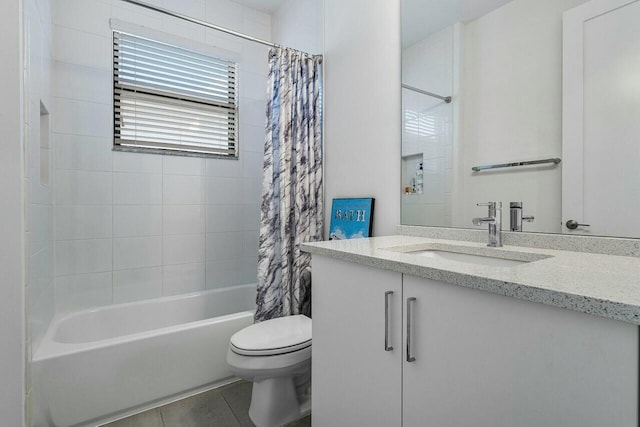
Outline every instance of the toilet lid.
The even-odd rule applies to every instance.
[[[286,353],[299,350],[311,346],[312,323],[311,319],[303,315],[295,315],[269,320],[252,325],[243,329],[235,334],[231,338],[231,347],[233,351],[240,354],[255,355],[270,355]]]

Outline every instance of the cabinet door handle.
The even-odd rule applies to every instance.
[[[393,350],[393,346],[389,345],[390,341],[390,330],[389,301],[391,296],[395,292],[391,291],[387,291],[385,294],[385,335],[384,339],[385,339],[384,349],[388,352]]]
[[[406,339],[406,362],[413,362],[417,359],[413,355],[412,335],[413,309],[413,304],[416,300],[415,296],[407,299],[407,314]]]

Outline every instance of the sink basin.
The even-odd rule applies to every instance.
[[[387,251],[403,253],[412,257],[420,257],[438,260],[491,267],[501,267],[505,268],[512,267],[528,263],[541,261],[553,257],[545,254],[530,252],[525,252],[521,250],[510,250],[506,248],[500,248],[498,249],[475,245],[471,246],[436,242],[429,242],[390,247],[380,249]]]
[[[438,250],[423,250],[421,251],[409,252],[413,255],[437,259],[461,262],[479,265],[498,267],[511,267],[527,263],[528,261],[501,258],[463,253]]]

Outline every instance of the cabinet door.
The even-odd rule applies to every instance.
[[[359,265],[314,255],[312,262],[312,304],[313,326],[312,363],[312,422],[314,427],[344,427],[348,426],[387,427],[401,427],[401,382],[402,378],[401,337],[401,274],[373,269]],[[389,326],[387,344],[394,349],[385,352],[385,295],[387,291],[388,304]]]
[[[547,427],[552,426],[573,427],[601,426],[638,427],[638,326],[563,309],[405,275],[403,279],[404,300],[413,297],[412,341],[414,362],[403,362],[403,427]]]

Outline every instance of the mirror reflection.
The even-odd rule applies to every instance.
[[[473,219],[488,216],[487,202],[502,203],[502,230],[632,237],[640,237],[640,226],[637,222],[640,200],[640,56],[640,0],[403,0],[402,117],[402,224],[413,225],[474,228]]]

